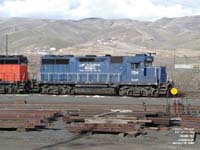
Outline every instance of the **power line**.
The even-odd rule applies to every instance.
[[[6,34],[6,57],[8,54],[8,34]]]

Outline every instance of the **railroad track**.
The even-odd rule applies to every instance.
[[[22,102],[18,103],[14,102],[0,102],[0,110],[6,109],[21,110],[33,110],[37,109],[56,110],[62,111],[71,110],[83,109],[98,110],[102,110],[121,109],[131,110],[144,111],[168,111],[172,113],[178,113],[184,111],[190,113],[200,113],[200,106],[188,105],[177,104],[165,105],[146,105],[145,103],[141,104],[102,104],[82,103],[65,102],[53,103],[46,103],[42,102],[38,103],[30,102]]]

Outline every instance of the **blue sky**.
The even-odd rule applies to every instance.
[[[91,17],[96,17],[108,19],[118,19],[125,18],[141,20],[155,20],[164,17],[178,17],[187,16],[200,15],[200,0],[0,0],[0,17],[23,17],[32,18],[55,19],[72,19],[76,20]]]

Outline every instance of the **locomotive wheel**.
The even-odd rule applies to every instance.
[[[74,95],[75,93],[75,89],[73,87],[70,91],[70,95]]]
[[[158,97],[159,95],[158,90],[157,90],[153,88],[151,90],[151,96],[154,97]]]
[[[7,88],[7,92],[5,93],[11,94],[15,94],[17,91],[17,87],[14,85],[9,86]]]
[[[8,86],[6,89],[6,93],[8,94],[12,94],[12,86]]]
[[[127,89],[121,89],[120,87],[118,94],[119,92],[119,96],[125,96],[127,91],[125,90]]]
[[[142,91],[141,94],[141,96],[146,97],[148,96],[148,93],[146,91]]]
[[[39,93],[43,94],[47,94],[47,88],[49,88],[45,85],[44,84],[41,88],[41,92]]]
[[[0,94],[5,94],[6,93],[6,89],[5,86],[0,86]]]
[[[141,91],[141,96],[145,97],[149,96],[149,90],[145,88],[142,88]]]
[[[67,93],[67,91],[65,87],[65,86],[60,86],[59,89],[59,94],[64,95],[68,94]]]
[[[63,95],[67,95],[70,94],[71,87],[66,85],[62,86],[60,86],[59,89],[59,94]]]
[[[52,94],[52,92],[53,88],[51,86],[47,88],[47,94]]]
[[[141,92],[140,88],[134,87],[130,87],[132,88],[127,89],[127,96],[138,96],[136,97],[141,96]]]
[[[47,89],[47,93],[53,95],[58,95],[59,93],[59,87],[57,86],[51,85],[53,86],[49,86]]]
[[[119,96],[126,96],[127,95],[127,91],[128,87],[124,86],[125,87],[120,87],[118,92]]]

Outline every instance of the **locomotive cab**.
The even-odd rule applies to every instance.
[[[152,64],[154,60],[153,56],[144,54],[138,54],[130,60],[131,70],[131,82],[137,83],[139,84],[143,83],[144,84],[154,84],[165,83],[167,79],[166,68],[165,66],[161,66],[157,67],[158,66],[153,66]]]

